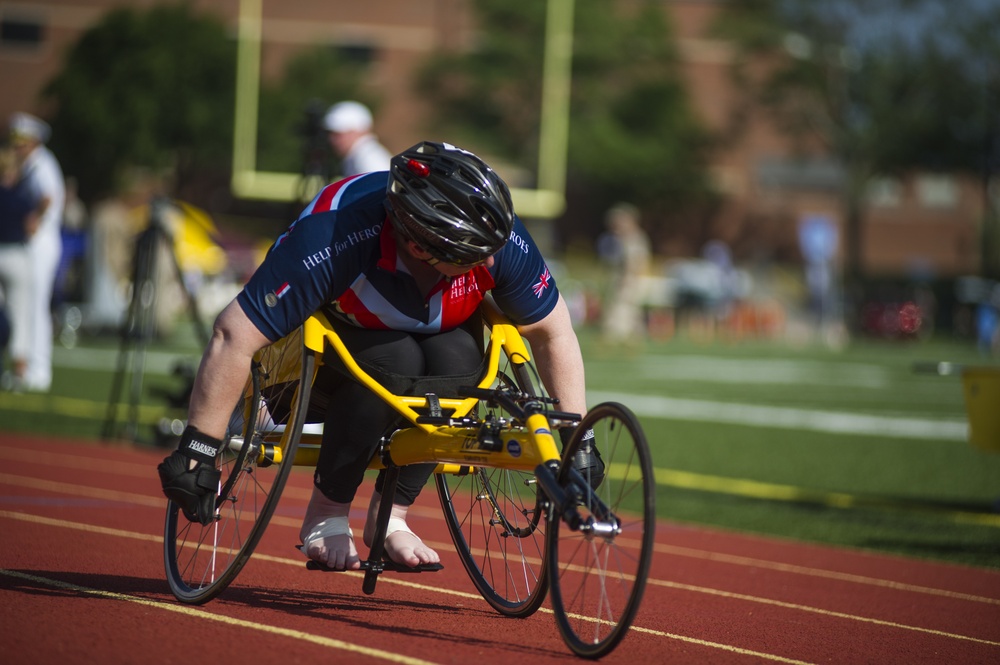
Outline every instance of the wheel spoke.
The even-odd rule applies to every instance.
[[[479,468],[466,477],[441,474],[435,479],[448,528],[457,551],[473,583],[491,606],[503,615],[524,617],[534,613],[544,599],[547,589],[544,567],[545,528],[537,504],[537,494],[532,473],[491,468]],[[528,371],[516,372],[507,366],[499,375],[498,385],[534,395]],[[497,419],[510,417],[499,408],[495,408],[487,415]]]
[[[252,367],[243,398],[234,410],[230,422],[228,444],[219,460],[224,481],[221,486],[223,497],[217,501],[216,519],[206,526],[188,522],[173,503],[168,504],[165,532],[164,553],[167,577],[174,595],[182,602],[200,604],[214,598],[233,581],[257,545],[277,504],[291,468],[306,412],[310,386],[300,377],[312,375],[313,355],[303,353],[301,342],[290,338],[286,343],[269,346],[259,353]],[[275,439],[284,427],[291,428],[285,464],[258,467],[258,442]],[[287,368],[290,363],[290,354],[299,354],[302,369],[297,379],[280,385],[269,384],[268,378],[279,375],[278,368]],[[290,410],[296,390],[303,396],[294,414]]]
[[[652,465],[647,442],[634,415],[623,406],[616,404],[603,404],[595,407],[587,414],[565,450],[558,481],[566,488],[573,482],[569,469],[584,432],[593,428],[596,445],[605,463],[605,476],[600,486],[577,506],[583,527],[575,529],[557,519],[549,528],[547,549],[552,605],[560,631],[568,646],[579,655],[597,659],[615,648],[629,628],[641,601],[652,552],[655,517]],[[603,505],[597,512],[598,498]]]

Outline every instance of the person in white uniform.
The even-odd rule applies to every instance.
[[[19,165],[12,149],[5,147],[0,150],[0,306],[9,329],[9,347],[5,347],[3,333],[0,329],[0,356],[5,349],[10,361],[10,368],[0,376],[0,390],[22,390],[31,346],[33,303],[31,265],[28,249],[28,242],[37,225],[34,200],[19,182],[20,174]]]
[[[373,120],[372,115],[367,107],[357,101],[344,101],[330,107],[324,119],[324,126],[328,133],[330,144],[336,154],[341,160],[342,177],[364,173],[387,170],[392,156],[372,132]]]
[[[10,119],[11,143],[21,163],[21,179],[27,190],[37,203],[36,209],[39,219],[37,230],[31,237],[28,244],[34,290],[31,345],[23,386],[28,391],[46,392],[50,389],[52,378],[52,361],[53,329],[51,313],[51,301],[57,272],[62,252],[61,225],[65,200],[65,183],[59,163],[45,144],[50,134],[50,127],[37,117],[24,113],[14,113]]]

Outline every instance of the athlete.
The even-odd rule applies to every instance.
[[[177,449],[158,467],[164,494],[180,506],[188,520],[211,523],[220,473],[213,460],[225,437],[229,416],[241,393],[254,352],[294,331],[317,309],[326,312],[355,359],[370,374],[396,391],[406,391],[416,377],[452,377],[465,384],[479,373],[483,359],[475,316],[487,293],[530,343],[545,387],[569,411],[585,413],[584,364],[568,310],[539,251],[512,207],[509,190],[503,180],[476,155],[448,144],[422,142],[392,158],[389,170],[350,177],[325,187],[272,246],[265,260],[238,296],[219,314],[193,386],[188,423]],[[348,517],[354,496],[382,435],[392,428],[398,416],[380,398],[331,366],[324,366],[313,390],[330,396],[313,491],[300,534],[306,556],[333,569],[359,569],[360,561]],[[412,567],[437,565],[440,556],[408,528],[406,514],[434,468],[430,464],[402,468],[384,546],[392,561]],[[585,446],[575,463],[599,483],[604,467],[596,447]],[[363,541],[370,547],[384,479],[380,474],[367,514]]]

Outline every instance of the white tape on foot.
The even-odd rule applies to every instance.
[[[353,533],[349,526],[349,520],[347,516],[326,518],[312,527],[309,534],[303,541],[303,549],[307,548],[313,542],[329,537],[342,535],[346,535],[353,539]]]
[[[386,533],[386,539],[390,535],[396,532],[401,531],[414,535],[419,540],[415,533],[410,529],[404,519],[396,517],[390,517],[388,523]]]

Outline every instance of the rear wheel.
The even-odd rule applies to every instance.
[[[655,482],[649,447],[638,421],[626,407],[615,403],[603,403],[590,410],[574,433],[565,450],[558,476],[559,485],[580,497],[576,506],[582,525],[575,529],[557,516],[551,516],[547,534],[547,562],[551,605],[564,641],[578,656],[600,658],[615,648],[630,627],[642,598],[653,551],[655,524]],[[574,476],[586,484],[582,477],[572,472],[574,456],[588,430],[593,430],[595,443],[605,463],[605,477],[595,491],[575,489]]]
[[[243,395],[231,418],[225,444],[218,458],[222,475],[214,522],[206,526],[188,521],[173,502],[168,503],[165,526],[164,555],[167,578],[172,592],[181,602],[199,604],[212,600],[232,582],[248,560],[264,532],[277,504],[292,467],[295,453],[305,420],[315,358],[311,352],[304,352],[300,338],[293,337],[265,348],[255,357]],[[286,428],[289,435],[283,451],[278,445]]]
[[[488,603],[501,614],[516,617],[526,617],[534,613],[544,600],[547,588],[544,564],[544,522],[538,500],[534,474],[530,472],[478,467],[466,475],[440,474],[436,476],[436,483],[446,522],[457,552],[473,583]],[[532,375],[527,364],[513,365],[499,375],[497,386],[511,388],[534,395]],[[488,409],[486,417],[510,418],[501,408]]]

